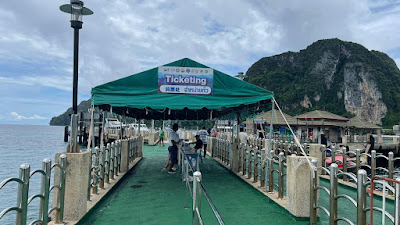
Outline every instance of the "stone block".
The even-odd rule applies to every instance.
[[[239,171],[239,154],[238,143],[236,139],[233,143],[232,160],[232,171],[236,173],[240,172]]]
[[[310,196],[311,168],[305,156],[288,156],[287,161],[287,197],[287,210],[295,216],[298,217],[310,217]],[[312,157],[309,157],[311,162]]]
[[[216,139],[215,137],[211,137],[211,139],[210,137],[211,143],[208,144],[211,144],[210,147],[207,147],[207,151],[210,152],[211,156],[213,157],[214,148],[216,148]]]
[[[139,139],[138,142],[138,157],[143,157],[143,150],[144,140],[143,136],[139,136],[138,139]]]
[[[121,143],[121,166],[120,164],[121,172],[123,173],[128,171],[129,169],[129,154],[128,149],[129,151],[129,145],[128,140],[124,139]]]
[[[149,133],[148,138],[148,145],[152,146],[157,142],[159,137],[158,132],[152,132],[154,133]]]
[[[57,163],[61,154],[65,154],[67,157],[66,180],[65,189],[64,216],[64,221],[75,221],[79,220],[86,214],[87,210],[87,197],[89,185],[90,156],[90,152],[82,152],[80,153],[57,153],[55,158]],[[58,191],[53,191],[53,207],[55,206],[58,193]],[[54,175],[54,180],[57,185],[59,177],[59,172],[57,168]]]
[[[320,167],[322,163],[322,157],[324,152],[321,152],[321,149],[322,145],[320,144],[310,144],[309,147],[309,156],[312,157],[316,158],[318,161],[318,166]]]

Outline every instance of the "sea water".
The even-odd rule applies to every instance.
[[[59,152],[65,152],[68,144],[63,141],[64,127],[56,126],[15,125],[0,125],[0,182],[10,177],[19,177],[19,168],[21,164],[26,163],[30,165],[31,172],[37,169],[42,169],[42,160],[49,157],[54,165],[55,154]],[[0,212],[7,208],[16,206],[17,198],[17,188],[18,186],[16,182],[11,182],[4,186],[0,191]],[[33,221],[39,219],[38,210],[39,212],[39,198],[37,198],[28,205],[28,224]],[[41,175],[37,173],[31,178],[30,182],[29,197],[40,193],[40,189]],[[0,221],[1,225],[15,224],[15,212],[10,212],[3,217]],[[51,185],[53,185],[53,176],[51,179]],[[52,193],[50,193],[50,201],[52,197]],[[52,173],[55,173],[53,168]]]

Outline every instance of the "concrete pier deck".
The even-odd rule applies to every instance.
[[[179,174],[172,175],[161,171],[168,157],[167,147],[154,147],[144,146],[143,152],[144,157],[135,169],[130,172],[114,191],[107,196],[84,217],[78,224],[93,224],[97,225],[110,224],[163,224],[167,225],[186,224],[191,224],[192,208],[192,201]],[[220,213],[226,224],[234,225],[253,224],[308,224],[308,221],[298,221],[286,210],[268,198],[208,156],[200,166],[203,177],[203,183],[207,191]],[[202,198],[202,216],[205,224],[218,224],[206,200]]]

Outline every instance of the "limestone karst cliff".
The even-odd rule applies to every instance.
[[[376,51],[370,51],[361,45],[336,39],[319,40],[300,52],[288,52],[278,55],[262,58],[251,66],[246,73],[246,81],[258,85],[275,93],[276,98],[288,113],[295,114],[317,109],[323,109],[341,115],[350,117],[355,115],[370,122],[378,124],[391,125],[400,122],[400,72],[394,61],[386,54]]]

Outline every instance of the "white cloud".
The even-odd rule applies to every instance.
[[[178,0],[173,2],[161,0],[155,1],[133,1],[119,0],[111,2],[100,0],[95,2],[86,2],[86,6],[94,10],[94,15],[84,17],[83,29],[80,30],[80,59],[79,84],[80,90],[89,93],[91,88],[97,85],[135,73],[182,58],[188,57],[214,67],[227,69],[227,73],[236,74],[238,67],[245,71],[257,58],[287,51],[297,51],[319,39],[335,37],[364,44],[367,48],[388,51],[399,46],[397,39],[400,34],[397,28],[400,24],[399,4],[394,1],[342,0],[328,1],[312,0],[302,1],[292,0],[284,1],[260,0],[246,1],[242,0],[222,1],[205,0],[200,2]],[[15,78],[15,82],[32,82],[39,85],[49,86],[69,91],[71,86],[72,64],[73,31],[69,26],[69,16],[58,10],[59,2],[45,0],[41,2],[22,0],[0,6],[0,30],[4,34],[0,39],[0,45],[7,47],[0,49],[0,58],[32,64],[50,61],[53,65],[53,71],[58,71],[63,78],[61,80],[53,79],[54,75],[38,74],[29,75],[32,80],[22,76]]]
[[[58,89],[67,91],[71,91],[72,89],[72,78],[67,76],[52,76],[54,77],[48,76],[22,76],[18,78],[1,77],[0,75],[0,82],[16,84],[20,85],[33,86],[41,86],[50,87]]]
[[[10,115],[16,120],[43,120],[48,118],[42,117],[40,116],[35,114],[34,116],[28,117],[20,115],[19,114],[15,112],[11,112]]]
[[[79,93],[89,94],[92,87],[186,57],[190,58],[230,74],[235,74],[240,71],[245,72],[258,59],[287,51],[297,51],[320,39],[337,37],[344,40],[359,43],[370,49],[386,52],[397,59],[400,54],[399,31],[400,23],[400,1],[390,0],[307,0],[303,1],[293,0],[280,1],[270,0],[232,0],[228,1],[216,0],[188,1],[182,0],[170,1],[164,0],[142,1],[117,0],[113,1],[99,0],[85,2],[85,6],[93,10],[95,15],[84,17],[83,27],[80,31],[79,72]],[[61,12],[58,7],[64,2],[48,0],[35,1],[29,0],[8,1],[0,6],[0,79],[0,84],[14,84],[18,89],[22,86],[37,87],[37,92],[41,92],[43,87],[51,87],[71,93],[72,85],[73,41],[73,30],[70,26],[69,15]],[[6,96],[12,98],[34,98],[34,96]],[[11,111],[24,112],[16,108]],[[37,112],[42,116],[46,113]],[[396,59],[398,66],[400,60]]]

